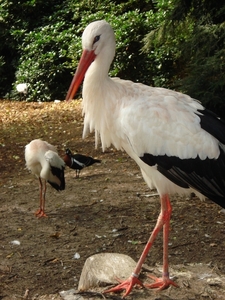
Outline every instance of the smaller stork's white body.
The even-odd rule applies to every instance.
[[[199,102],[187,95],[163,88],[154,88],[138,83],[109,77],[108,72],[115,53],[115,36],[111,27],[106,21],[97,21],[88,25],[84,31],[82,38],[83,54],[67,95],[66,100],[72,99],[85,76],[83,87],[83,111],[85,115],[83,137],[91,131],[95,130],[97,144],[100,135],[103,150],[112,144],[118,149],[123,149],[136,161],[140,168],[144,178],[150,188],[155,186],[159,193],[161,201],[161,211],[157,223],[136,267],[130,278],[109,291],[116,291],[122,289],[126,290],[125,297],[136,283],[143,285],[138,278],[143,263],[155,238],[162,227],[164,231],[163,277],[150,286],[162,289],[175,284],[169,279],[168,262],[168,240],[171,209],[169,194],[190,192],[193,188],[198,194],[209,198],[225,208],[225,124],[211,112],[206,110]]]
[[[30,142],[25,148],[25,159],[27,168],[35,175],[39,178],[40,198],[40,209],[36,213],[37,216],[41,217],[46,215],[44,211],[45,201],[46,186],[46,182],[48,182],[57,190],[61,190],[65,189],[65,185],[64,172],[65,164],[63,160],[59,156],[57,153],[56,147],[46,142],[39,139],[37,139]],[[44,188],[43,184],[42,179],[44,182]]]

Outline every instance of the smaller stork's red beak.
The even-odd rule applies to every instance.
[[[84,78],[86,72],[91,63],[93,62],[96,56],[96,55],[94,52],[94,51],[83,50],[83,52],[81,58],[74,76],[66,96],[66,101],[71,100],[72,100],[78,89],[81,83]]]

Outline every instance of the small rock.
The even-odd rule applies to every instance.
[[[60,296],[65,300],[75,300],[76,298],[81,300],[84,299],[84,298],[79,295],[78,294],[77,298],[75,294],[78,292],[74,289],[69,289],[71,290],[63,291],[59,292]],[[81,298],[78,298],[79,297]]]
[[[214,277],[216,278],[211,278],[207,279],[207,283],[211,286],[221,286],[222,284],[222,280],[218,277]]]
[[[80,259],[80,254],[76,252],[73,257],[75,259]]]
[[[11,240],[11,244],[16,245],[20,245],[20,241],[16,240],[13,240],[12,242]]]

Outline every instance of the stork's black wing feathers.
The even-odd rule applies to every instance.
[[[52,174],[56,176],[60,181],[60,185],[56,184],[58,183],[48,181],[51,185],[54,188],[59,191],[60,190],[64,190],[65,188],[65,184],[64,171],[65,167],[59,168],[52,166],[51,165],[51,170]]]
[[[205,109],[203,110],[198,110],[198,112],[201,113],[197,115],[200,117],[200,123],[202,128],[213,136],[225,145],[225,121],[220,118],[215,114],[209,110]]]
[[[214,159],[207,158],[203,160],[198,156],[194,158],[181,159],[175,156],[159,155],[157,156],[147,153],[140,157],[142,161],[151,166],[157,166],[157,170],[174,183],[181,187],[186,188],[191,187],[221,206],[225,208],[225,135],[225,122],[209,111],[207,110],[202,110],[200,116],[199,114],[201,127],[215,137],[218,141],[218,145],[220,152],[219,157]]]
[[[225,208],[225,155],[223,151],[222,151],[218,159],[211,159],[207,158],[204,160],[202,160],[198,157],[194,159],[181,159],[177,157],[173,156],[154,156],[150,154],[145,153],[140,159],[151,166],[157,165],[157,170],[174,183],[181,187],[186,188],[191,187],[201,193],[221,206]]]

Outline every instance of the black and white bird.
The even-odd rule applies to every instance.
[[[69,150],[71,149],[66,149],[64,158],[64,162],[65,162],[67,166],[75,170],[76,172],[76,178],[79,178],[80,172],[83,168],[93,165],[95,163],[101,163],[101,160],[92,158],[92,157],[76,153],[77,154],[71,154],[73,153]]]
[[[161,278],[154,278],[155,282],[146,286],[150,288],[164,289],[171,285],[177,285],[170,279],[168,263],[168,249],[169,227],[172,208],[170,202],[169,195],[176,193],[184,194],[193,190],[202,198],[207,197],[225,209],[225,123],[213,113],[203,107],[201,103],[185,94],[162,88],[152,87],[117,78],[109,78],[108,72],[115,53],[115,36],[112,28],[106,21],[102,20],[89,24],[84,31],[82,37],[83,53],[65,100],[72,100],[84,77],[83,90],[83,99],[84,125],[83,138],[89,132],[95,131],[97,144],[99,135],[100,137],[103,151],[112,144],[118,149],[125,150],[136,162],[140,167],[143,177],[150,188],[155,187],[158,191],[161,203],[161,211],[154,229],[146,245],[134,271],[128,279],[106,292],[125,290],[124,297],[129,294],[135,284],[144,285],[138,278],[143,263],[159,231],[163,228],[163,252],[163,272]]]
[[[65,181],[64,174],[65,164],[63,160],[59,156],[57,153],[56,147],[46,142],[39,139],[34,139],[29,144],[25,146],[25,159],[27,168],[35,175],[39,178],[40,203],[40,207],[35,214],[39,217],[43,217],[46,216],[45,211],[45,206],[46,182],[47,182],[57,191],[65,189]]]

